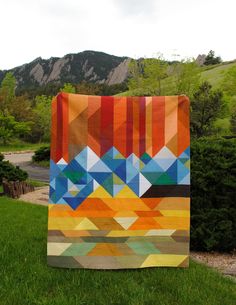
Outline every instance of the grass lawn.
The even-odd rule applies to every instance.
[[[50,160],[44,160],[40,161],[33,161],[32,163],[35,165],[47,168],[51,167],[50,166]]]
[[[0,259],[0,305],[43,305],[47,304],[70,305],[113,305],[195,305],[234,305],[236,298],[236,286],[234,282],[222,276],[217,272],[197,263],[191,262],[189,269],[153,268],[147,269],[115,271],[71,270],[54,268],[46,266],[47,207],[33,205],[1,197],[0,202],[0,240],[1,244]]]
[[[13,141],[13,142],[6,145],[0,144],[0,152],[20,151],[29,150],[36,150],[42,146],[48,145],[48,143],[28,143],[17,140]]]
[[[37,180],[34,180],[29,178],[25,181],[28,183],[34,186],[35,187],[40,187],[47,186],[49,183]]]

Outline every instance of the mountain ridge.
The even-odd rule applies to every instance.
[[[103,83],[110,85],[119,84],[125,81],[128,75],[128,66],[131,58],[125,56],[121,57],[97,51],[88,50],[83,52],[66,54],[64,57],[52,57],[48,59],[43,59],[42,57],[38,57],[30,62],[8,70],[0,70],[0,83],[8,71],[12,72],[16,78],[17,84],[17,88],[24,88],[38,86],[42,86],[50,84],[60,84],[62,85],[66,82],[75,84],[84,81],[102,84]]]

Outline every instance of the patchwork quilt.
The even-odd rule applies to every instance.
[[[50,266],[70,268],[115,269],[163,266],[176,267],[187,267],[189,260],[190,198],[190,160],[189,101],[186,96],[134,97],[93,96],[59,93],[52,103],[51,153],[50,168],[50,189],[48,219],[48,232],[47,259]]]

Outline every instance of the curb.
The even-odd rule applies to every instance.
[[[32,153],[36,151],[34,150],[26,150],[22,151],[14,151],[4,152],[0,152],[1,154],[6,155],[17,154]]]

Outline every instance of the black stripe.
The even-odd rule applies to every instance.
[[[190,197],[190,185],[153,185],[140,197],[145,198],[165,197]]]

